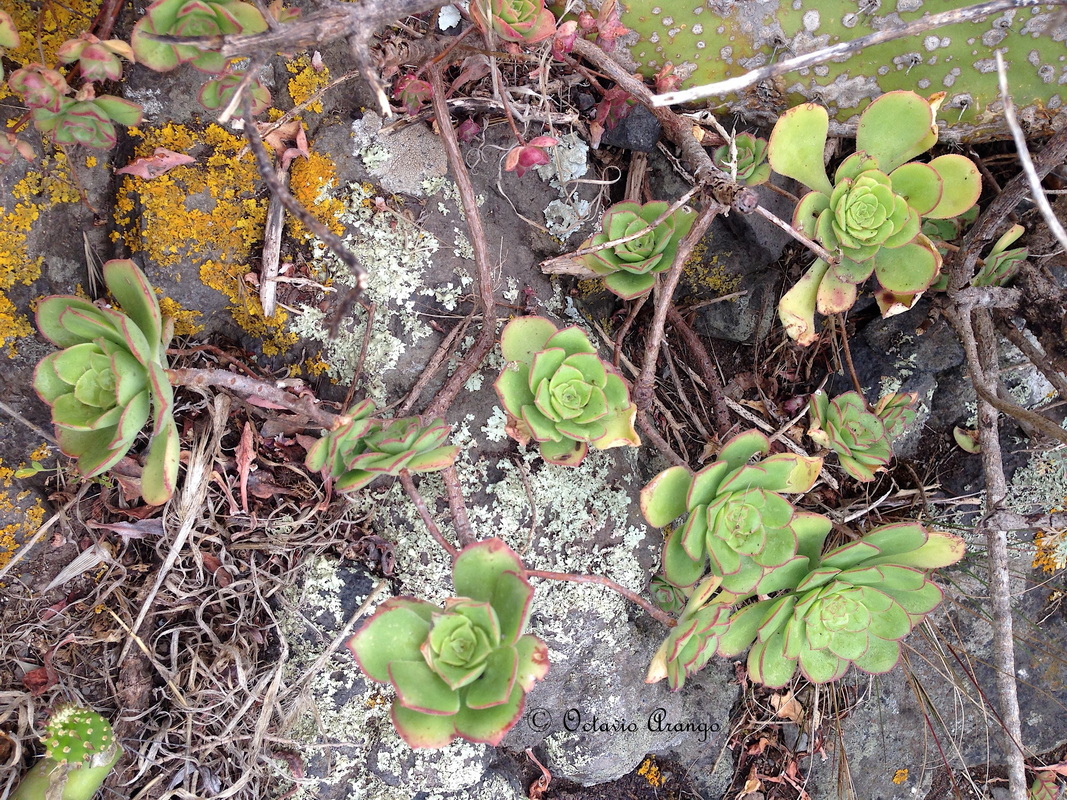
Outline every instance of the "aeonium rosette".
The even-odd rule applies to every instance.
[[[747,661],[750,678],[771,687],[788,684],[798,667],[811,682],[824,683],[841,678],[852,663],[865,672],[879,674],[890,671],[900,659],[900,641],[942,602],[943,592],[929,579],[929,571],[956,563],[965,554],[964,540],[949,534],[927,530],[915,522],[882,526],[825,554],[797,580],[783,576],[778,582],[792,591],[779,597],[766,599],[741,608],[731,619],[728,633],[719,638],[719,655],[733,658],[752,644]]]
[[[607,288],[623,299],[633,299],[649,292],[654,285],[656,274],[669,269],[674,259],[680,242],[689,233],[696,215],[688,209],[678,209],[656,225],[652,225],[671,207],[667,202],[655,201],[642,205],[632,201],[624,201],[613,206],[605,213],[602,223],[602,231],[583,244],[583,249],[595,247],[639,233],[637,237],[621,243],[596,250],[581,257],[584,265],[603,278]]]
[[[921,232],[923,219],[950,219],[964,213],[975,204],[981,192],[981,176],[974,162],[959,154],[945,154],[926,162],[912,161],[937,143],[936,112],[944,98],[943,93],[926,99],[911,91],[894,91],[879,96],[864,110],[856,133],[856,152],[840,163],[831,182],[822,160],[829,125],[827,109],[810,103],[787,110],[778,120],[769,140],[769,162],[774,171],[803,183],[810,191],[801,198],[794,212],[793,227],[815,239],[833,255],[832,263],[820,258],[783,298],[778,311],[789,335],[803,345],[814,341],[814,313],[831,314],[846,311],[857,300],[858,286],[874,274],[880,285],[875,295],[885,316],[892,309],[909,307],[937,279],[942,259],[934,243]]]
[[[138,62],[156,71],[169,71],[182,64],[191,62],[195,68],[208,73],[222,73],[228,60],[218,51],[201,49],[193,45],[176,45],[154,38],[164,36],[189,37],[205,37],[240,33],[251,34],[264,32],[268,24],[254,4],[239,0],[155,0],[145,11],[145,15],[136,23],[131,36],[131,43]]]
[[[103,266],[104,281],[113,297],[121,304],[122,311],[97,305],[75,296],[49,296],[38,304],[37,323],[42,334],[62,349],[43,358],[34,374],[34,389],[51,408],[60,450],[78,460],[78,469],[89,478],[109,470],[127,453],[151,415],[156,419],[142,475],[142,497],[149,504],[160,504],[169,499],[175,487],[179,460],[178,432],[172,415],[173,393],[166,372],[166,333],[155,293],[138,267],[130,260],[111,260]]]
[[[496,746],[521,716],[525,695],[548,671],[548,648],[536,637],[523,632],[529,616],[533,593],[520,558],[499,539],[491,539],[466,547],[454,561],[453,580],[457,596],[446,601],[443,608],[412,597],[388,599],[348,644],[364,673],[374,681],[391,684],[398,695],[392,706],[392,720],[398,732],[411,747],[441,748],[457,737]]]
[[[482,30],[492,30],[505,41],[532,44],[548,38],[554,34],[556,29],[555,18],[550,10],[544,8],[544,0],[474,0],[470,6],[471,15]]]
[[[770,570],[791,564],[800,569],[809,560],[801,555],[810,539],[821,541],[825,534],[816,515],[799,513],[780,493],[806,493],[814,483],[823,460],[780,452],[749,464],[751,457],[769,453],[770,441],[757,431],[747,431],[726,442],[713,463],[694,474],[684,467],[671,467],[657,475],[641,490],[641,510],[649,524],[663,528],[685,513],[685,523],[669,532],[663,549],[662,568],[667,581],[684,588],[696,584],[710,564],[711,574],[721,578],[721,589],[738,594],[773,591],[763,583]]]
[[[508,415],[507,433],[522,444],[534,440],[540,443],[541,455],[550,463],[574,466],[583,460],[590,444],[598,449],[641,445],[634,427],[636,407],[630,400],[628,389],[614,369],[600,359],[585,333],[575,326],[560,331],[548,320],[537,316],[513,319],[501,333],[502,356],[509,362],[496,381],[495,388]]]

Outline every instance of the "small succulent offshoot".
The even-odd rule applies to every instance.
[[[669,532],[663,549],[662,568],[667,581],[680,587],[691,587],[701,579],[710,562],[711,574],[720,578],[723,590],[740,594],[755,590],[765,592],[762,581],[772,569],[797,561],[801,543],[816,532],[809,515],[798,513],[782,493],[803,493],[812,488],[823,460],[792,454],[776,454],[750,464],[752,456],[768,454],[771,442],[758,431],[749,431],[734,437],[723,446],[715,461],[695,474],[683,467],[671,467],[657,475],[641,492],[641,509],[648,523],[663,528],[685,513],[685,523]]]
[[[103,266],[104,283],[123,309],[100,307],[77,296],[48,296],[39,302],[36,318],[40,332],[62,350],[45,357],[38,365],[32,382],[40,398],[51,407],[58,442],[62,452],[77,459],[78,470],[88,478],[108,471],[128,452],[151,415],[155,421],[141,478],[143,499],[154,506],[168,501],[175,489],[179,462],[179,436],[173,416],[173,392],[167,374],[166,346],[169,339],[154,291],[139,268],[130,260],[111,260]]]
[[[934,243],[921,232],[923,219],[952,219],[973,207],[981,193],[981,176],[975,163],[960,154],[945,154],[926,162],[913,161],[937,143],[936,112],[945,98],[943,92],[926,99],[911,91],[893,91],[880,96],[867,107],[858,124],[855,152],[841,163],[830,181],[822,159],[828,131],[827,109],[811,103],[790,109],[781,116],[769,139],[769,161],[773,170],[805,185],[810,191],[801,198],[794,212],[793,226],[835,255],[832,263],[820,259],[782,299],[778,311],[788,334],[802,345],[814,342],[814,311],[827,315],[848,310],[857,299],[858,287],[874,273],[880,286],[875,295],[884,316],[907,308],[938,279],[942,258]]]
[[[32,111],[32,118],[36,129],[58,145],[82,145],[99,149],[109,149],[117,143],[116,125],[131,126],[139,124],[142,118],[142,109],[136,104],[118,97],[107,95],[97,97],[91,83],[82,87],[74,98],[59,97],[57,109],[37,108]]]
[[[470,12],[478,26],[484,31],[492,30],[502,39],[508,42],[533,44],[553,36],[556,31],[555,17],[544,5],[544,0],[474,0],[470,6]]]
[[[96,712],[74,705],[63,705],[54,711],[42,737],[46,752],[21,781],[11,800],[89,800],[97,791],[122,754],[122,749],[116,741],[110,723]]]
[[[450,429],[441,418],[424,425],[419,417],[386,420],[374,418],[375,403],[365,400],[346,413],[338,427],[328,432],[309,449],[305,463],[310,470],[323,471],[336,479],[335,488],[339,491],[357,491],[383,475],[398,476],[403,469],[412,472],[426,472],[444,469],[454,463],[459,447],[446,445]]]
[[[443,608],[412,597],[397,597],[384,602],[348,644],[362,671],[373,681],[391,684],[397,695],[390,714],[397,732],[414,748],[440,748],[457,738],[497,746],[521,716],[526,694],[549,670],[547,646],[535,636],[523,633],[528,620],[533,591],[520,558],[499,539],[489,539],[464,548],[454,561],[453,580],[457,596],[446,600]]]
[[[819,445],[836,453],[844,470],[859,481],[870,481],[893,459],[892,439],[899,435],[915,415],[911,407],[916,396],[905,394],[891,394],[882,399],[873,411],[868,411],[865,399],[855,391],[840,395],[831,400],[826,393],[820,390],[813,395],[810,407],[811,421],[808,436]]]
[[[703,669],[717,650],[720,637],[728,631],[734,596],[728,593],[716,594],[722,579],[716,576],[707,579],[697,587],[679,617],[677,623],[652,659],[645,683],[654,683],[666,678],[671,690],[678,690],[683,686],[687,677]]]
[[[560,331],[548,320],[537,316],[513,319],[501,334],[501,351],[508,364],[495,382],[495,388],[508,415],[507,434],[522,444],[534,440],[540,444],[541,454],[550,463],[575,467],[585,458],[590,444],[598,449],[641,445],[634,427],[636,407],[630,400],[628,389],[614,369],[600,359],[585,333],[575,326]]]
[[[767,182],[771,174],[771,167],[767,160],[767,152],[768,144],[766,140],[748,133],[741,133],[734,136],[735,160],[731,158],[730,145],[726,144],[716,149],[713,154],[714,163],[726,172],[735,171],[737,182],[747,186],[756,186]]]
[[[679,209],[655,226],[649,227],[669,209],[670,205],[662,201],[654,201],[642,205],[632,201],[624,201],[613,206],[605,213],[602,223],[602,231],[583,244],[582,248],[596,247],[650,228],[635,239],[598,250],[581,257],[584,265],[604,278],[605,287],[623,299],[630,300],[646,294],[654,287],[656,274],[668,269],[674,260],[679,243],[689,232],[695,219],[695,213],[687,209]]]

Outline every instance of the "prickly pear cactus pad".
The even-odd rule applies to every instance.
[[[110,760],[116,748],[111,725],[100,714],[82,707],[68,705],[57,708],[48,722],[43,740],[48,758],[71,765],[93,765]]]
[[[825,105],[832,116],[842,123],[860,112],[869,101],[889,91],[907,89],[926,95],[946,91],[943,119],[965,139],[1002,135],[993,48],[1003,49],[1013,95],[1026,123],[1035,131],[1048,129],[1067,96],[1067,24],[1057,23],[1055,6],[1039,6],[996,13],[981,21],[944,26],[926,34],[869,47],[845,59],[788,74],[774,85],[753,87],[759,98],[731,97],[720,103],[734,112],[777,104],[779,111],[809,100]],[[818,3],[784,0],[627,0],[620,22],[637,34],[624,40],[641,72],[650,77],[671,61],[685,88],[741,75],[750,69],[918,19],[923,15],[970,6],[970,0],[944,0],[935,4],[921,0],[824,0]]]

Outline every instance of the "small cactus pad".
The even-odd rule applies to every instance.
[[[99,714],[86,708],[73,705],[64,705],[56,709],[47,725],[43,739],[48,757],[58,762],[70,764],[87,763],[99,755],[113,750],[115,745],[113,730],[109,722]]]

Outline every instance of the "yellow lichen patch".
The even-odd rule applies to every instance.
[[[70,178],[69,166],[64,155],[58,153],[43,159],[40,170],[32,170],[11,188],[13,205],[10,209],[0,207],[0,346],[6,345],[10,356],[16,355],[13,340],[33,332],[28,319],[20,313],[4,293],[17,283],[30,284],[40,276],[43,260],[42,256],[31,256],[28,239],[32,226],[39,220],[42,210],[61,203],[78,202],[79,195]]]
[[[290,189],[296,199],[338,236],[343,235],[344,227],[339,221],[339,217],[345,210],[344,203],[334,195],[338,185],[336,170],[334,164],[328,157],[312,151],[307,159],[297,158],[290,167]],[[310,240],[311,234],[301,222],[289,217],[289,234],[295,239]]]
[[[66,156],[61,150],[45,156],[40,163],[40,170],[31,171],[12,190],[13,197],[17,200],[33,201],[39,198],[50,204],[77,203],[81,198],[71,173],[71,169]]]
[[[26,493],[18,491],[18,487],[14,483],[14,470],[3,466],[0,460],[0,521],[6,522],[9,518],[17,520],[8,524],[0,524],[0,567],[6,565],[14,555],[20,543],[35,532],[43,522],[45,511],[39,498],[35,497],[31,505],[26,502]]]
[[[645,778],[652,787],[661,787],[666,781],[659,768],[655,763],[652,757],[647,757],[638,769],[637,774]]]
[[[1038,530],[1034,536],[1035,551],[1032,564],[1033,568],[1048,573],[1053,573],[1067,567],[1067,531],[1055,531],[1049,532]]]
[[[174,169],[150,181],[124,175],[115,203],[115,220],[126,246],[161,268],[175,269],[175,280],[181,279],[178,266],[196,265],[201,282],[228,297],[230,311],[240,328],[263,341],[263,352],[270,356],[286,351],[297,339],[286,331],[287,314],[280,309],[269,319],[264,318],[258,299],[249,292],[245,277],[251,270],[249,263],[261,251],[267,200],[257,195],[259,178],[252,156],[237,157],[245,142],[215,124],[200,132],[181,125],[169,124],[157,129],[135,131],[140,140],[133,157],[147,157],[159,146],[196,157],[196,163]]]
[[[719,263],[719,254],[714,255],[710,260],[706,260],[707,244],[703,241],[695,247],[693,252],[684,265],[683,272],[684,279],[692,286],[707,290],[719,295],[728,294],[735,291],[741,283],[741,276],[732,273],[726,266]]]
[[[288,72],[293,75],[288,84],[288,90],[294,105],[299,105],[307,100],[318,91],[330,83],[330,74],[328,68],[322,67],[320,71],[316,71],[311,65],[311,60],[306,54],[290,61],[286,65]],[[307,105],[307,110],[317,113],[322,113],[323,107],[322,102],[315,102]]]
[[[21,65],[43,61],[46,67],[56,66],[56,51],[63,42],[89,30],[102,4],[102,0],[66,0],[62,3],[56,2],[41,3],[28,0],[15,0],[11,5],[4,3],[4,9],[10,13],[16,28],[20,33],[20,44],[18,48],[6,51],[5,55]]]
[[[303,364],[303,370],[308,377],[317,377],[326,373],[329,368],[328,364],[322,357],[322,352],[318,351],[314,357],[306,359]]]
[[[202,316],[200,311],[185,309],[176,301],[168,297],[160,297],[159,302],[162,315],[174,321],[174,333],[179,336],[194,335],[203,330],[203,325],[199,324],[196,320]]]
[[[892,782],[897,785],[900,785],[907,781],[909,774],[909,769],[900,769],[895,772]]]

